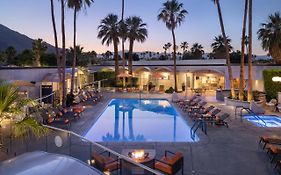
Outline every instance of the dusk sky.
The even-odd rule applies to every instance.
[[[51,44],[54,43],[49,0],[0,0],[0,23],[10,28],[26,35],[34,39],[41,38]],[[176,29],[176,36],[178,46],[181,42],[186,41],[191,45],[195,42],[202,44],[207,52],[211,51],[210,45],[216,35],[220,34],[219,24],[216,7],[211,0],[179,0],[184,4],[184,8],[189,12],[183,25]],[[167,29],[162,21],[157,21],[157,16],[164,0],[125,0],[125,17],[135,15],[141,17],[148,26],[148,38],[144,43],[135,45],[135,51],[156,51],[163,52],[162,46],[168,42],[172,42],[172,37],[171,32]],[[111,12],[121,16],[121,0],[95,0],[94,4],[89,8],[80,12],[78,18],[77,43],[84,47],[86,51],[94,50],[99,53],[105,52],[107,50],[112,50],[113,46],[108,47],[101,44],[101,40],[97,39],[97,28],[102,18]],[[235,50],[240,50],[240,43],[244,4],[244,0],[220,0],[224,17],[225,25],[227,34],[232,40],[232,44]],[[253,0],[253,20],[254,48],[253,53],[259,55],[266,54],[262,49],[258,40],[256,33],[261,23],[266,21],[269,14],[281,11],[281,0]],[[72,46],[73,32],[73,10],[67,8],[66,13],[66,19],[67,47]],[[60,32],[60,5],[57,0],[54,0],[56,4],[57,26]]]

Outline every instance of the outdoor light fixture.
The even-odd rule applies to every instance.
[[[275,77],[273,77],[272,80],[274,82],[281,82],[281,77],[277,76]]]

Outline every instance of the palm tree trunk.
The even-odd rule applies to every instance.
[[[249,44],[248,61],[248,101],[250,102],[252,99],[252,79],[253,81],[252,72],[252,0],[249,0],[249,26],[248,30]]]
[[[125,39],[123,35],[122,38],[122,61],[123,65],[122,63],[123,67],[123,71],[125,71],[125,63],[126,65],[125,61],[126,63],[125,58],[125,45],[124,47],[125,43]],[[123,23],[124,19],[124,0],[122,0],[122,9],[121,20]]]
[[[130,40],[129,49],[128,62],[129,70],[129,74],[132,75],[132,62],[133,58],[132,60],[133,54],[133,47],[134,41],[132,40]]]
[[[118,44],[116,40],[115,40],[113,44],[114,46],[114,53],[115,67],[115,80],[117,84],[117,81],[119,73],[119,62],[118,58],[119,60],[118,55]]]
[[[66,77],[65,72],[66,64],[65,66],[66,61],[66,57],[65,40],[65,26],[64,19],[65,21],[64,4],[64,0],[61,0],[61,20],[62,36],[62,106],[65,107],[66,105],[66,82],[65,84]]]
[[[178,89],[177,88],[177,80],[176,71],[177,73],[176,68],[176,40],[174,31],[172,28],[173,43],[173,52],[174,50],[173,54],[174,66],[173,65],[174,69],[174,86],[176,93]]]
[[[54,11],[54,5],[53,0],[50,0],[51,4],[51,11],[52,23],[54,35],[55,45],[55,50],[57,62],[57,66],[59,78],[59,82],[62,82],[62,75],[61,60],[60,53],[59,55],[58,40],[56,26],[55,16]],[[62,89],[59,90],[60,101],[62,101]]]
[[[241,100],[241,102],[244,98],[244,86],[245,88],[244,79],[244,68],[245,52],[245,45],[246,25],[247,21],[248,5],[248,0],[245,0],[245,2],[244,16],[243,23],[242,35],[241,48],[241,57],[240,74],[239,91],[239,100]]]
[[[72,68],[71,83],[71,87],[70,94],[73,94],[74,86],[75,71],[77,55],[76,44],[76,28],[77,24],[76,26],[77,13],[77,9],[75,6],[74,11],[74,31],[73,46],[74,51],[73,52],[73,61]]]
[[[221,30],[224,40],[224,44],[226,49],[226,56],[228,71],[230,84],[231,90],[231,97],[234,98],[235,96],[234,86],[233,82],[233,78],[231,64],[230,60],[229,47],[227,42],[227,38],[225,32],[223,20],[222,15],[220,4],[218,0],[216,1],[217,7],[219,18]]]

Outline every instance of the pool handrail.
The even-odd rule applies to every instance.
[[[122,159],[130,163],[139,167],[156,175],[164,175],[164,174],[151,168],[144,165],[136,162],[132,159],[124,155],[120,154],[115,151],[100,144],[96,142],[91,141],[88,139],[72,131],[67,130],[51,126],[47,125],[42,125],[45,127],[49,129],[50,129],[63,132],[68,134],[73,135],[92,144],[106,151],[107,151],[116,156],[120,159]]]
[[[243,110],[246,110],[248,113],[253,115],[257,120],[261,120],[264,124],[264,126],[266,126],[266,122],[255,113],[249,108],[247,108],[243,107],[241,111],[241,114]],[[241,116],[242,118],[242,115]]]

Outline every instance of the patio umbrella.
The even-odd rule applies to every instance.
[[[128,78],[133,76],[127,73],[123,72],[124,73],[121,73],[117,76],[120,78]]]
[[[35,87],[35,84],[32,83],[28,81],[22,80],[11,80],[8,82],[14,85],[14,86],[23,87]]]

